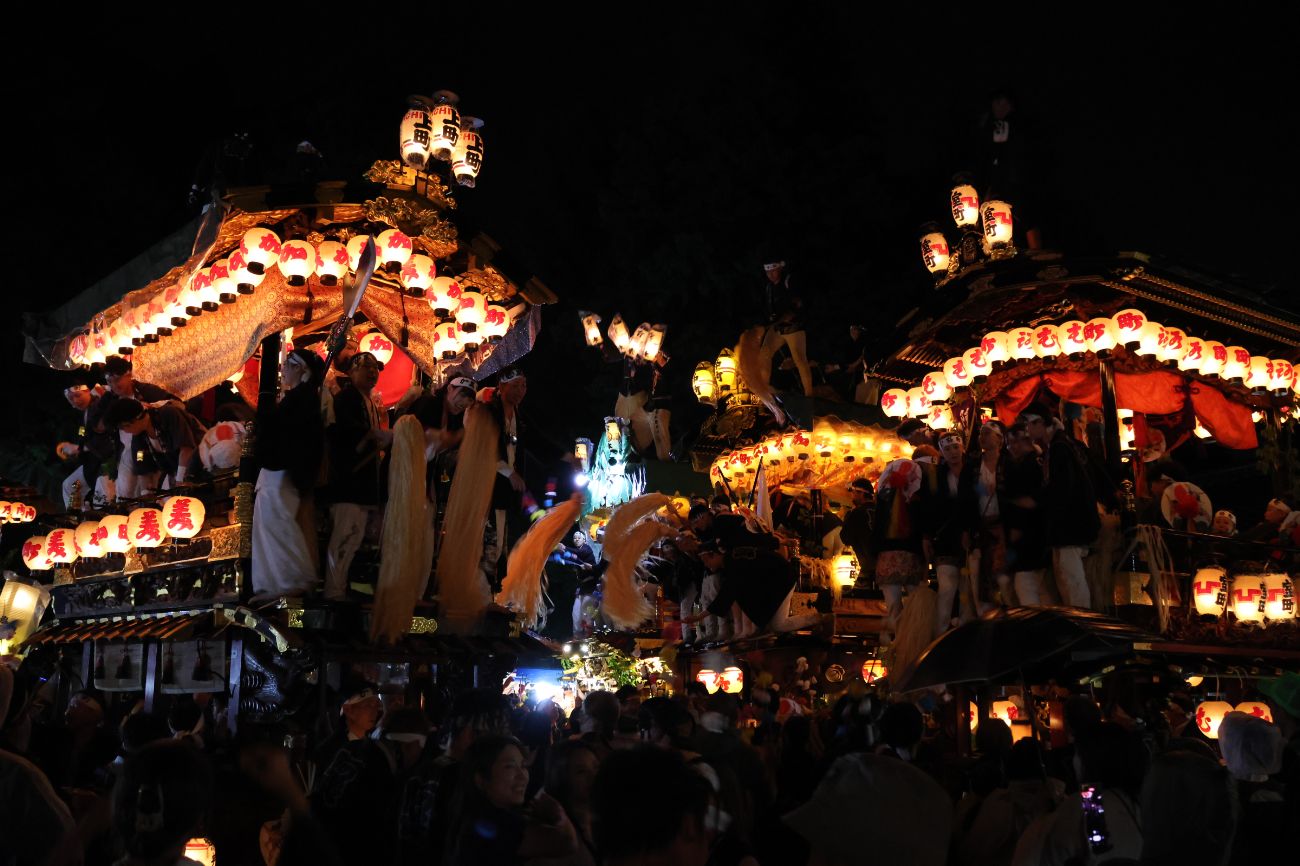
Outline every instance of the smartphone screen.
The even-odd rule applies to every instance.
[[[1095,853],[1105,852],[1111,849],[1105,816],[1105,811],[1102,794],[1093,786],[1085,786],[1080,790],[1084,820],[1086,837],[1091,850]]]

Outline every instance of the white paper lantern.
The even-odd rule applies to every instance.
[[[931,407],[921,388],[917,387],[907,390],[908,404],[908,413],[910,417],[919,419],[927,417]]]
[[[46,558],[55,565],[67,564],[74,561],[78,556],[74,530],[65,528],[53,529],[47,534],[44,547]]]
[[[476,347],[481,341],[479,330],[485,321],[487,304],[485,297],[481,293],[474,291],[463,291],[460,300],[455,312],[455,318],[462,336],[462,342],[468,347]]]
[[[1163,325],[1148,319],[1143,325],[1139,332],[1138,345],[1133,349],[1134,353],[1140,356],[1154,358],[1158,356],[1159,349],[1163,339],[1164,330]]]
[[[832,569],[836,583],[841,588],[853,585],[857,577],[858,565],[857,559],[850,548],[845,548],[843,552],[835,557],[832,564]]]
[[[933,404],[943,404],[952,396],[952,389],[943,373],[938,371],[934,371],[925,375],[922,380],[921,387],[927,398]],[[882,399],[882,409],[885,404]]]
[[[497,304],[488,304],[482,329],[482,335],[484,339],[491,343],[499,342],[507,335],[510,325],[510,315],[506,308]]]
[[[380,233],[376,241],[376,253],[378,260],[377,265],[382,266],[391,273],[398,273],[415,252],[412,239],[397,229],[389,229]]]
[[[716,383],[714,375],[714,364],[708,361],[702,361],[697,364],[692,377],[692,390],[699,402],[710,405],[716,403]]]
[[[112,553],[125,553],[133,547],[129,534],[128,517],[123,515],[107,515],[100,520],[100,528],[104,533],[104,537],[101,543],[106,551]]]
[[[1206,339],[1203,344],[1202,352],[1203,356],[1199,369],[1200,376],[1217,376],[1221,374],[1227,361],[1227,347],[1222,343]]]
[[[336,241],[327,240],[320,243],[316,249],[316,258],[315,271],[319,278],[322,285],[329,286],[337,285],[350,269],[350,257],[346,246]]]
[[[1042,358],[1053,358],[1059,356],[1062,351],[1062,344],[1059,330],[1056,325],[1045,324],[1034,327],[1034,350],[1037,357]]]
[[[1090,351],[1085,322],[1077,320],[1070,320],[1058,326],[1058,334],[1063,354],[1076,359]]]
[[[966,229],[978,227],[980,219],[980,202],[978,194],[974,187],[968,184],[958,184],[953,187],[950,193],[950,206],[955,224],[960,228]]]
[[[255,273],[251,270],[249,261],[241,248],[237,248],[230,254],[228,265],[231,277],[235,281],[237,293],[246,295],[253,293],[258,285],[262,283],[265,278],[265,272]]]
[[[1264,616],[1271,622],[1293,621],[1296,617],[1294,591],[1294,585],[1288,574],[1279,573],[1270,573],[1263,576],[1263,585],[1265,601]]]
[[[443,360],[449,360],[457,356],[462,350],[462,344],[457,324],[453,321],[442,323],[435,327],[431,338],[434,357]]]
[[[430,257],[420,254],[415,254],[403,265],[400,274],[401,283],[413,297],[423,297],[436,276],[436,269],[434,261]]]
[[[476,179],[481,170],[484,153],[483,139],[475,126],[482,122],[466,116],[463,120],[458,141],[453,149],[451,160],[453,173],[459,185],[472,189],[476,184]]]
[[[1034,330],[1026,327],[1016,327],[1008,331],[1008,351],[1013,360],[1029,360],[1037,357],[1035,346],[1035,335]]]
[[[1200,568],[1193,577],[1192,584],[1193,605],[1198,615],[1220,616],[1224,611],[1228,598],[1228,582],[1226,569],[1217,567]]]
[[[625,355],[631,342],[631,336],[621,315],[616,313],[608,326],[607,334],[617,350]],[[734,357],[731,362],[731,373],[735,372]],[[727,388],[724,393],[731,389]]]
[[[1187,336],[1184,339],[1184,351],[1177,363],[1178,370],[1188,372],[1199,372],[1204,356],[1205,342],[1199,338]]]
[[[658,356],[664,340],[666,336],[666,325],[662,324],[656,324],[651,326],[647,335],[642,353],[642,357],[649,362],[654,362]]]
[[[1148,320],[1146,314],[1139,310],[1130,308],[1118,312],[1112,319],[1117,331],[1116,339],[1118,343],[1126,348],[1136,348],[1140,341],[1142,331]]]
[[[947,274],[949,268],[950,258],[949,244],[943,233],[935,231],[924,234],[920,239],[922,260],[926,268],[932,275],[939,276]]]
[[[276,233],[264,227],[255,227],[244,233],[240,243],[240,249],[247,262],[248,269],[254,274],[264,274],[269,266],[279,261],[281,241]]]
[[[412,100],[402,120],[399,130],[399,147],[401,158],[405,164],[419,171],[424,171],[431,156],[431,145],[433,126],[427,106],[423,102]]]
[[[1198,705],[1195,712],[1195,723],[1199,731],[1209,739],[1218,739],[1218,731],[1224,717],[1230,712],[1234,711],[1234,706],[1223,701],[1207,701]]]
[[[936,431],[940,432],[949,430],[955,428],[955,421],[951,406],[945,405],[932,406],[926,420],[927,426]]]
[[[601,319],[596,313],[588,313],[581,318],[586,344],[590,347],[600,347],[603,343],[603,336],[600,330],[599,325]]]
[[[647,322],[643,322],[636,329],[631,336],[626,353],[630,358],[638,358],[642,356],[644,351],[645,345],[649,337],[651,325]]]
[[[358,344],[359,352],[370,352],[380,364],[387,364],[394,355],[394,346],[391,340],[381,332],[376,331],[365,335]]]
[[[1263,605],[1264,590],[1262,576],[1257,574],[1250,575],[1238,575],[1232,581],[1230,594],[1232,611],[1238,622],[1261,622],[1264,617]]]
[[[21,555],[24,563],[29,570],[34,571],[47,570],[53,566],[45,554],[46,536],[42,535],[28,537],[24,542],[21,551]]]
[[[14,646],[22,644],[37,628],[50,600],[50,592],[44,588],[13,579],[6,579],[0,590],[0,653],[7,654]]]
[[[971,373],[963,357],[954,357],[945,362],[943,369],[944,376],[949,386],[954,390],[967,387],[971,384]]]
[[[1226,350],[1225,361],[1222,369],[1219,374],[1222,379],[1231,382],[1242,382],[1248,374],[1250,363],[1250,353],[1241,346],[1227,346]]]
[[[1271,709],[1267,704],[1261,701],[1245,701],[1237,705],[1233,711],[1240,712],[1253,717],[1261,719],[1271,724],[1274,721]]]
[[[1012,207],[1005,202],[994,200],[983,203],[980,208],[981,218],[985,239],[992,248],[1003,247],[1011,242],[1013,234]]]
[[[212,291],[219,303],[224,304],[232,303],[237,299],[238,287],[235,280],[231,275],[228,259],[221,259],[210,265],[210,274],[212,281]]]
[[[178,538],[192,538],[201,532],[206,511],[203,502],[197,498],[186,496],[173,496],[164,500],[162,510],[166,535]]]
[[[356,235],[349,240],[346,245],[346,249],[348,257],[348,265],[350,270],[355,273],[358,269],[360,265],[360,260],[368,241],[370,240],[370,235]],[[378,255],[378,248],[375,253]]]
[[[1255,391],[1266,392],[1271,389],[1273,377],[1272,360],[1262,356],[1251,356],[1244,382],[1245,386]]]
[[[1008,346],[1009,336],[1006,332],[992,331],[983,336],[981,343],[981,347],[988,361],[993,364],[999,364],[1008,361],[1011,357]]]
[[[77,548],[81,557],[90,558],[100,558],[106,551],[102,545],[102,540],[99,534],[100,530],[98,521],[84,521],[77,526],[74,537]]]
[[[992,366],[981,347],[974,347],[966,351],[962,356],[971,380],[975,384],[985,381],[992,370]]]
[[[134,548],[152,548],[160,546],[166,539],[167,535],[162,511],[154,508],[138,508],[131,512],[128,518],[128,536]]]
[[[1184,331],[1175,327],[1165,326],[1162,340],[1157,351],[1157,359],[1167,363],[1177,363],[1181,360],[1186,349],[1186,341],[1187,337]]]
[[[1118,345],[1119,331],[1113,320],[1105,317],[1090,319],[1085,326],[1085,338],[1087,342],[1089,351],[1099,354],[1108,353]]]
[[[889,389],[882,394],[880,402],[882,411],[888,417],[901,418],[908,416],[908,396],[906,391],[902,389]],[[945,380],[944,387],[948,388]]]
[[[312,245],[304,240],[289,240],[282,243],[279,261],[279,268],[290,286],[300,287],[306,285],[307,280],[314,272],[316,260],[316,251]]]
[[[459,112],[453,104],[441,103],[432,107],[430,118],[432,126],[430,148],[432,155],[437,159],[445,161],[449,160],[460,137],[461,119]]]
[[[434,278],[426,292],[426,296],[435,316],[440,320],[448,319],[458,308],[463,291],[458,282],[450,276],[439,276]]]
[[[1284,359],[1272,359],[1272,377],[1269,388],[1276,394],[1283,395],[1290,392],[1295,378],[1295,370],[1292,364]]]

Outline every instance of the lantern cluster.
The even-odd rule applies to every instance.
[[[36,509],[19,502],[0,501],[0,525],[8,523],[29,523],[35,520],[36,514]]]
[[[1241,574],[1230,579],[1226,570],[1219,567],[1208,567],[1197,570],[1192,579],[1192,607],[1198,615],[1219,617],[1230,611],[1237,622],[1268,623],[1294,622],[1297,617],[1294,581],[1285,573]]]
[[[56,566],[69,564],[79,558],[99,558],[111,553],[124,553],[132,549],[159,548],[168,538],[189,539],[200,534],[206,514],[202,500],[187,496],[172,496],[163,500],[159,508],[139,508],[126,515],[107,515],[98,521],[84,521],[74,528],[55,528],[46,535],[29,537],[23,544],[20,555],[30,571],[48,570]]]
[[[653,363],[661,360],[663,343],[666,338],[667,325],[643,322],[631,333],[621,315],[616,313],[610,322],[607,332],[608,337],[618,351],[629,359]],[[604,343],[599,331],[600,316],[589,312],[581,312],[585,340],[588,346],[597,347]]]
[[[416,171],[426,172],[433,159],[449,163],[452,174],[460,185],[473,188],[482,167],[484,148],[482,136],[478,131],[484,126],[481,119],[461,115],[457,108],[458,96],[448,91],[440,91],[431,98],[416,96],[409,97],[407,109],[401,121],[399,132],[399,148],[402,161]]]
[[[703,669],[697,673],[696,680],[705,686],[709,693],[713,694],[719,691],[729,694],[738,694],[743,691],[744,683],[744,673],[739,667],[729,666],[720,671],[715,671],[711,669]]]
[[[889,389],[882,394],[881,407],[887,416],[921,418],[937,428],[952,416],[935,408],[946,404],[957,392],[982,382],[994,371],[1011,362],[1061,357],[1078,358],[1090,353],[1104,357],[1118,347],[1200,376],[1220,378],[1231,384],[1243,384],[1258,393],[1285,396],[1298,393],[1297,370],[1286,360],[1252,356],[1243,348],[1190,336],[1179,329],[1151,321],[1141,310],[1125,309],[1108,318],[1019,327],[986,333],[980,344],[948,360],[941,369],[925,374],[919,386],[909,389]]]
[[[715,459],[710,468],[710,481],[716,485],[723,484],[737,495],[746,496],[756,482],[760,466],[763,470],[769,490],[783,483],[822,488],[846,485],[858,478],[877,479],[887,462],[910,454],[910,448],[892,434],[873,427],[823,419],[811,431],[793,430],[770,435],[755,443],[724,452]]]
[[[981,202],[976,188],[959,176],[949,194],[950,211],[961,238],[955,247],[940,227],[934,223],[928,223],[921,228],[920,249],[923,266],[940,284],[961,267],[974,263],[976,247],[988,258],[999,259],[1014,255],[1012,206],[1004,201],[992,200]]]

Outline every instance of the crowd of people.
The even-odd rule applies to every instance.
[[[313,863],[473,864],[734,866],[877,863],[903,857],[915,864],[1047,866],[1095,863],[1254,863],[1300,828],[1300,674],[1258,682],[1276,723],[1241,713],[1227,715],[1214,742],[1199,734],[1181,691],[1141,701],[1118,685],[1100,702],[1088,693],[1054,695],[1064,709],[1066,740],[1049,749],[1035,736],[1017,739],[1000,718],[981,718],[970,758],[955,755],[952,704],[930,695],[892,701],[857,679],[815,710],[792,708],[769,678],[734,696],[693,683],[675,695],[650,697],[649,688],[587,692],[568,717],[552,702],[513,703],[495,689],[474,689],[425,701],[359,681],[337,694],[335,730],[308,750],[301,734],[277,726],[229,734],[210,703],[179,697],[162,717],[125,703],[113,718],[101,696],[78,692],[56,720],[40,683],[19,681],[0,664],[0,858],[15,864],[180,864],[188,841],[206,837],[225,866]]]

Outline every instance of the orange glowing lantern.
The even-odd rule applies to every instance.
[[[729,666],[719,673],[717,678],[718,686],[721,690],[728,694],[738,694],[743,691],[744,681],[743,671],[739,668],[734,666]]]
[[[265,270],[261,273],[254,273],[251,269],[251,263],[241,247],[233,250],[228,259],[230,274],[236,285],[236,291],[240,294],[250,294],[265,280]]]
[[[1134,350],[1135,354],[1145,357],[1157,357],[1164,334],[1164,329],[1161,324],[1148,319],[1140,329],[1138,337],[1138,344]]]
[[[427,291],[427,298],[435,316],[441,321],[450,317],[453,311],[458,309],[462,293],[462,288],[456,280],[449,276],[440,276],[433,279]]]
[[[982,347],[974,347],[966,351],[962,357],[970,376],[971,382],[975,384],[985,381],[992,370],[992,366]]]
[[[1034,352],[1038,358],[1053,358],[1059,356],[1062,351],[1062,346],[1060,332],[1058,327],[1050,324],[1045,324],[1034,327]]]
[[[932,404],[943,404],[952,396],[952,389],[943,373],[934,371],[923,377],[921,387],[923,391]]]
[[[888,669],[882,660],[873,658],[865,660],[861,669],[861,674],[864,681],[867,685],[871,685],[888,677]]]
[[[106,552],[115,553],[125,553],[133,546],[129,536],[128,517],[121,515],[107,515],[99,521],[101,531],[105,534],[101,543]]]
[[[201,531],[206,512],[203,502],[197,498],[186,496],[171,496],[164,501],[162,509],[165,533],[170,536],[178,538],[193,538]]]
[[[937,277],[944,275],[948,272],[950,260],[950,251],[948,241],[941,231],[933,231],[922,235],[920,242],[923,263],[929,273]]]
[[[278,235],[272,230],[262,227],[255,227],[245,232],[240,243],[240,250],[246,262],[246,266],[250,273],[257,275],[265,274],[267,267],[279,260],[281,241]]]
[[[954,186],[951,190],[950,197],[951,209],[954,221],[959,228],[968,229],[978,228],[980,217],[980,202],[978,194],[975,188],[968,184],[963,183]]]
[[[983,351],[986,359],[992,364],[998,364],[1006,362],[1011,356],[1008,348],[1009,334],[999,331],[993,331],[988,333],[982,338],[980,347]]]
[[[1260,622],[1264,617],[1264,588],[1261,574],[1239,575],[1232,580],[1230,596],[1233,614],[1239,622]]]
[[[1227,381],[1240,383],[1244,381],[1249,371],[1251,357],[1247,350],[1239,346],[1227,346],[1225,352],[1225,358],[1223,367],[1219,374],[1221,378]]]
[[[316,260],[316,250],[311,244],[304,240],[287,240],[281,246],[279,261],[279,268],[290,286],[300,287],[306,285],[307,280],[314,272]]]
[[[1272,359],[1272,366],[1273,373],[1269,388],[1277,395],[1284,395],[1291,390],[1295,377],[1295,371],[1293,365],[1285,359]]]
[[[1194,574],[1192,582],[1193,604],[1198,615],[1211,616],[1220,616],[1224,611],[1228,598],[1228,589],[1227,570],[1216,567],[1201,568]]]
[[[601,320],[600,316],[594,313],[584,313],[581,318],[586,344],[590,347],[600,347],[603,343],[603,336],[600,331],[599,324]]]
[[[463,291],[455,312],[455,319],[461,333],[464,346],[468,348],[475,348],[481,343],[481,336],[479,332],[486,319],[487,303],[485,298],[481,293],[474,291]]]
[[[195,862],[203,866],[216,866],[216,849],[214,844],[206,838],[193,838],[187,842],[184,851],[184,858]]]
[[[316,254],[315,272],[319,278],[322,285],[329,286],[337,285],[348,271],[350,266],[350,257],[346,246],[336,241],[327,240],[317,245]]]
[[[210,274],[212,281],[211,293],[214,293],[219,303],[224,304],[233,303],[237,298],[238,286],[234,278],[231,274],[229,259],[221,259],[210,265]]]
[[[362,338],[358,345],[358,351],[371,353],[379,363],[386,365],[394,355],[394,346],[392,341],[384,334],[378,331],[373,331]]]
[[[907,390],[908,404],[908,413],[911,418],[923,418],[927,416],[930,410],[930,404],[920,387]]]
[[[843,552],[834,558],[832,570],[835,578],[836,584],[840,587],[852,586],[856,579],[858,571],[858,561],[850,548],[845,548]]]
[[[1273,378],[1273,368],[1271,359],[1261,356],[1251,356],[1247,370],[1247,374],[1244,382],[1245,386],[1257,392],[1262,393],[1271,390]]]
[[[882,411],[887,417],[902,418],[908,415],[909,400],[907,392],[902,389],[889,389],[882,394],[880,402]],[[947,388],[946,379],[943,386]]]
[[[1294,585],[1288,574],[1283,573],[1268,573],[1263,576],[1263,587],[1265,595],[1264,616],[1271,622],[1291,621],[1295,619]]]
[[[1139,345],[1143,330],[1148,320],[1146,314],[1139,310],[1132,308],[1119,311],[1112,319],[1117,332],[1116,339],[1118,343],[1126,348],[1135,348]]]
[[[397,229],[389,229],[380,233],[376,240],[376,252],[379,264],[389,273],[400,273],[402,268],[410,259],[415,251],[411,238]]]
[[[1187,336],[1185,332],[1175,327],[1165,326],[1163,337],[1158,349],[1157,358],[1166,363],[1179,363],[1185,353]]]
[[[468,188],[475,188],[476,179],[481,170],[484,153],[483,138],[477,131],[483,123],[481,119],[465,116],[462,121],[459,137],[451,156],[452,172],[459,184]]]
[[[1035,346],[1035,333],[1033,329],[1022,327],[1015,327],[1008,332],[1008,351],[1013,360],[1029,360],[1037,357]]]
[[[1261,701],[1246,701],[1238,704],[1234,711],[1246,714],[1261,719],[1272,724],[1274,721],[1271,709],[1267,704]]]
[[[993,701],[991,709],[991,717],[1000,719],[1010,725],[1021,720],[1024,715],[1022,701],[1017,697],[1010,699]]]
[[[454,320],[437,325],[432,334],[432,347],[434,357],[444,360],[450,360],[463,351],[458,328]]]
[[[27,538],[24,542],[21,549],[21,555],[25,566],[32,571],[46,570],[52,567],[52,563],[46,558],[45,549],[46,536],[37,535]]]
[[[72,562],[78,557],[74,530],[61,528],[50,531],[46,537],[44,546],[46,558],[55,565],[67,564]]]
[[[1200,338],[1184,336],[1184,352],[1177,362],[1177,366],[1180,371],[1191,372],[1198,372],[1204,356],[1205,342]]]
[[[1218,739],[1219,728],[1225,716],[1234,710],[1233,706],[1223,701],[1206,701],[1197,706],[1194,719],[1198,730],[1209,739]]]
[[[139,508],[131,512],[128,518],[127,530],[129,539],[135,548],[152,548],[160,546],[165,540],[167,536],[162,510],[153,508]]]
[[[967,387],[972,384],[971,373],[963,357],[954,357],[945,362],[943,369],[944,376],[949,386],[954,390]]]
[[[77,526],[74,537],[77,549],[82,557],[91,558],[98,558],[106,552],[103,547],[99,524],[97,521],[84,521]]]
[[[1089,351],[1099,354],[1107,354],[1117,346],[1119,341],[1119,328],[1111,318],[1095,318],[1088,321],[1085,326],[1085,338],[1087,342]]]
[[[1198,372],[1203,376],[1216,376],[1221,374],[1227,361],[1227,347],[1222,343],[1206,339],[1203,344],[1202,352],[1203,356]]]
[[[348,241],[345,248],[347,252],[350,271],[356,272],[360,264],[360,259],[370,238],[368,235],[356,235]]]
[[[980,208],[981,218],[985,240],[992,249],[996,250],[1007,246],[1012,242],[1013,231],[1012,206],[1005,202],[993,200],[982,203]]]
[[[697,681],[704,685],[709,694],[713,694],[717,692],[719,687],[718,682],[718,675],[716,671],[709,669],[703,669],[698,672],[696,676]]]
[[[510,323],[509,313],[504,306],[496,304],[488,304],[485,316],[482,332],[484,339],[491,343],[500,342],[507,334]]]
[[[952,429],[956,426],[953,413],[951,407],[947,405],[932,406],[926,420],[927,426],[936,431],[946,431]]]
[[[1072,358],[1077,358],[1087,353],[1090,349],[1085,322],[1073,320],[1066,322],[1058,327],[1058,335],[1063,353]]]
[[[631,336],[625,323],[620,314],[616,313],[611,321],[606,333],[617,350],[621,353],[626,353],[631,342]],[[734,358],[729,351],[724,349],[723,352],[730,358],[731,386],[735,385],[735,365]],[[722,393],[726,394],[730,392],[730,387],[721,385],[723,371],[718,369],[718,378]],[[720,353],[717,367],[721,368],[722,355]]]

